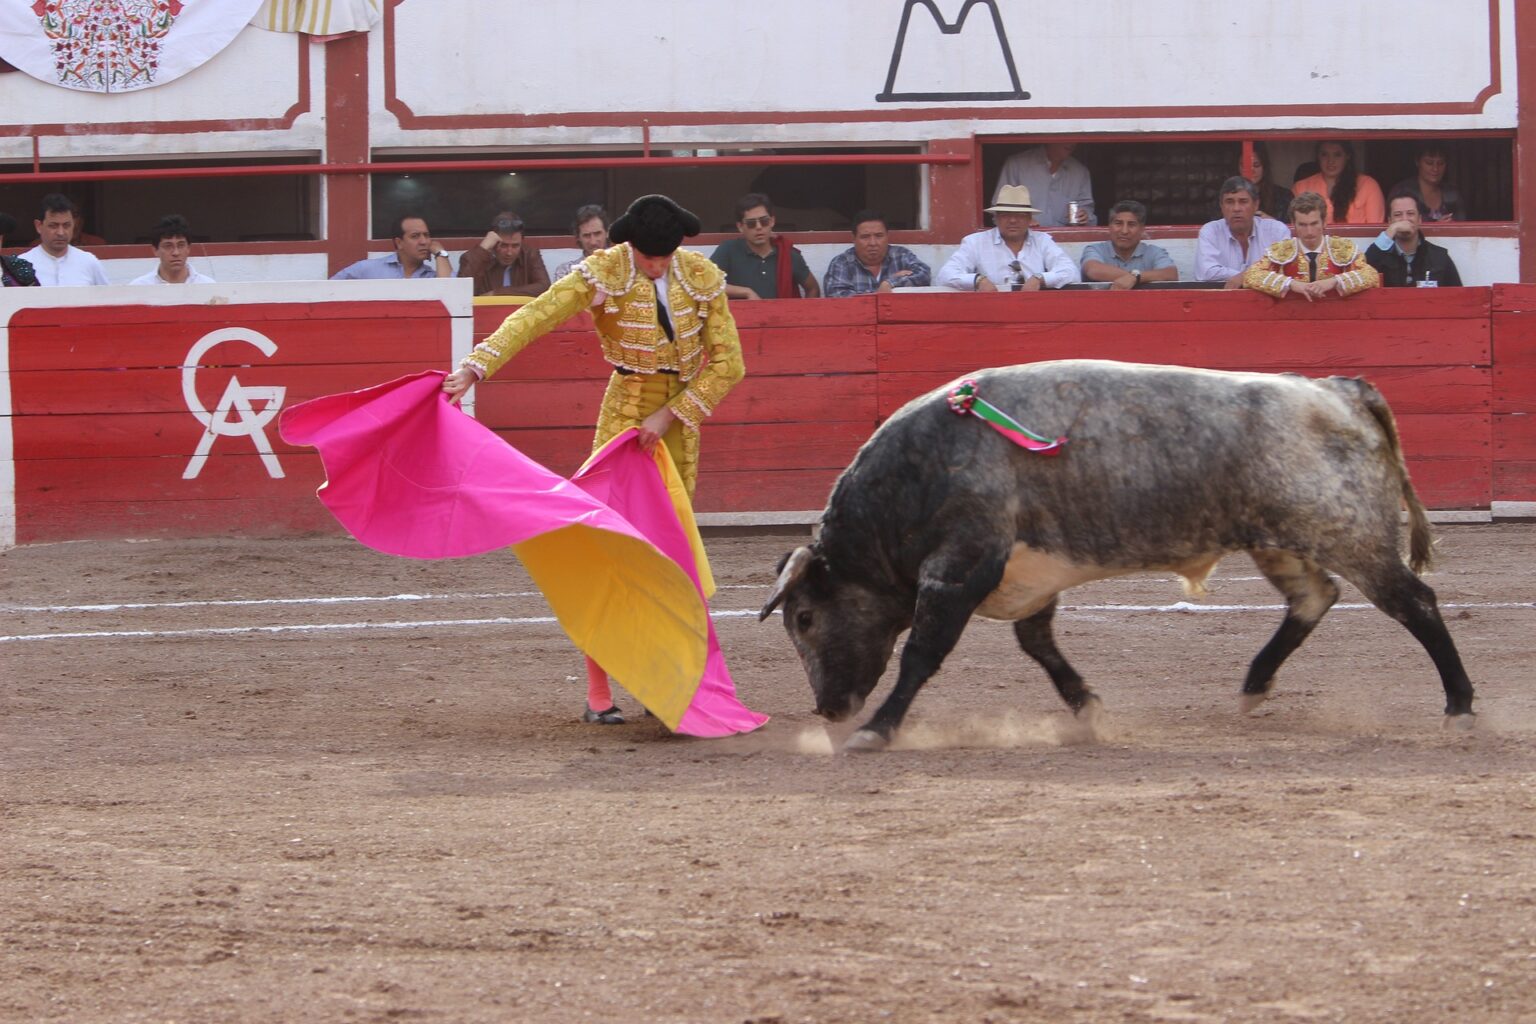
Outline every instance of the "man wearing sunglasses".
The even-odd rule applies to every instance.
[[[1047,233],[1031,230],[1038,209],[1032,205],[1029,188],[1022,185],[1004,185],[999,189],[996,202],[984,211],[993,214],[995,227],[968,235],[940,270],[936,284],[962,291],[1037,291],[1043,288],[1057,288],[1080,281],[1078,267]]]
[[[474,295],[513,295],[534,296],[542,293],[550,286],[550,278],[539,251],[524,240],[524,221],[509,210],[497,214],[490,229],[478,245],[471,247],[460,259],[458,276],[474,278]]]
[[[736,203],[737,226],[741,237],[721,243],[710,257],[726,275],[726,295],[738,299],[820,297],[820,289],[801,252],[784,238],[773,234],[775,220],[771,199],[762,193],[749,193]]]

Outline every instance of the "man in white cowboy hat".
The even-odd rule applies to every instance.
[[[1081,280],[1079,270],[1070,257],[1044,232],[1031,230],[1038,209],[1032,205],[1029,189],[1022,185],[1005,185],[999,191],[995,203],[984,211],[993,215],[995,227],[968,235],[939,271],[936,284],[963,291],[1034,291],[1043,288],[1058,288]]]

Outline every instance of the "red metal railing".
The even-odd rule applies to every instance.
[[[0,174],[0,184],[32,182],[66,182],[159,179],[243,177],[289,175],[340,175],[543,170],[604,169],[634,167],[877,165],[951,165],[972,163],[971,154],[880,153],[860,154],[808,154],[800,155],[738,155],[703,157],[598,157],[545,159],[373,162],[350,164],[282,164],[204,167],[151,167],[128,169],[12,172]]]

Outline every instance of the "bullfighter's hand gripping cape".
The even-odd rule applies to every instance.
[[[633,429],[614,437],[569,481],[526,457],[481,424],[448,403],[440,388],[444,373],[431,371],[360,391],[324,397],[285,410],[280,425],[285,441],[318,448],[327,476],[317,496],[362,544],[397,556],[427,559],[463,557],[512,546],[569,637],[670,729],[690,735],[712,737],[753,730],[768,720],[740,704],[713,629],[707,601],[715,589],[685,492],[663,444],[651,456],[640,448]]]

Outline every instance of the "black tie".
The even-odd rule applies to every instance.
[[[656,294],[656,305],[658,321],[669,341],[675,340],[673,327],[666,308],[661,299],[659,282],[652,278],[653,289]]]
[[[1317,268],[1318,252],[1307,252],[1306,255],[1308,259],[1310,275],[1309,280],[1315,282],[1317,279]]]

